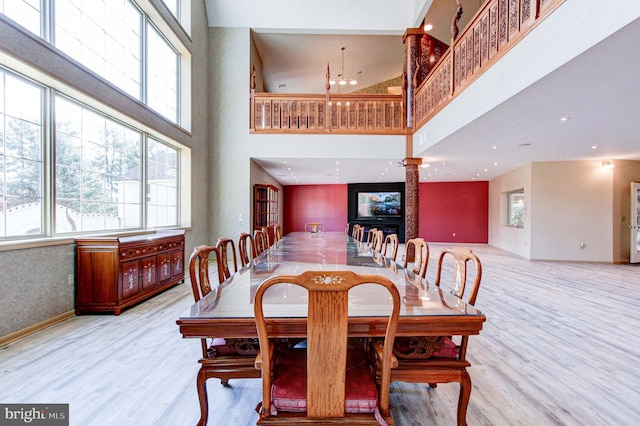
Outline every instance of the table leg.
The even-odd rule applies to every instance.
[[[462,371],[460,379],[460,391],[458,405],[458,415],[457,422],[458,426],[466,426],[466,414],[471,392],[472,386],[471,380],[469,375],[466,371]]]

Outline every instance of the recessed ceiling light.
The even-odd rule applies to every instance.
[[[424,31],[427,32],[433,29],[433,25],[430,23],[425,23],[424,27]]]
[[[496,162],[495,161],[494,166],[497,166],[499,164]]]
[[[594,149],[597,149],[597,145],[594,145],[590,148]]]
[[[569,117],[562,117],[560,120],[563,122],[565,122],[569,120],[571,118]]]

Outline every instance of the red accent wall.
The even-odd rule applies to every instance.
[[[344,231],[348,218],[348,193],[346,184],[339,185],[296,185],[284,187],[283,204],[283,234],[298,231],[304,231],[305,224],[309,222],[320,222],[324,223],[327,231]]]
[[[447,182],[445,183],[419,183],[419,236],[430,242],[488,243],[488,206],[489,182]],[[348,219],[348,185],[297,185],[284,187],[283,213],[283,233],[303,231],[305,223],[316,221],[325,223],[327,231],[343,231]]]
[[[488,230],[489,182],[461,182],[419,183],[419,236],[430,242],[488,243]]]

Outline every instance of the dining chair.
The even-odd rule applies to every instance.
[[[250,263],[256,256],[256,251],[253,236],[248,233],[241,233],[239,238],[238,245],[238,249],[241,266],[244,267]]]
[[[380,229],[376,229],[372,234],[370,246],[372,250],[381,253],[384,240],[384,232]]]
[[[350,226],[351,225],[347,222],[345,226],[345,234],[348,235],[349,235]]]
[[[265,241],[265,249],[268,249],[272,244],[270,236],[269,226],[262,226],[261,228]]]
[[[305,232],[309,232],[313,234],[325,233],[325,224],[320,222],[310,222],[305,224]]]
[[[392,423],[389,407],[390,370],[394,361],[391,342],[394,338],[399,316],[400,298],[398,290],[390,280],[379,275],[359,275],[351,271],[307,271],[299,275],[279,275],[266,280],[256,290],[254,301],[254,310],[261,351],[256,358],[256,367],[262,371],[262,401],[257,424],[310,424],[380,424],[378,419]],[[380,360],[380,383],[379,388],[368,362],[370,358],[358,339],[348,339],[349,290],[361,284],[376,284],[385,288],[389,294],[390,303],[384,338],[381,345],[376,343],[375,347]],[[306,289],[308,297],[307,313],[306,344],[302,348],[279,345],[273,341],[270,333],[277,329],[278,319],[265,318],[265,293],[275,285],[292,284]],[[274,312],[268,312],[270,318]]]
[[[409,240],[405,243],[404,268],[413,272],[415,275],[421,279],[425,279],[428,265],[429,255],[429,249],[428,245],[423,238],[414,238]]]
[[[231,277],[230,264],[231,260],[229,256],[229,251],[232,251],[233,259],[234,273],[238,271],[238,266],[234,240],[222,237],[217,240],[216,247],[218,251],[219,261],[218,263],[220,267],[219,270],[222,273],[223,279],[227,279]]]
[[[397,234],[393,233],[391,234],[387,234],[384,240],[383,245],[382,254],[386,257],[391,259],[395,262],[397,256],[399,245],[399,240]]]
[[[356,238],[359,231],[359,228],[362,227],[358,224],[355,224],[352,226],[351,237],[355,239]]]
[[[418,336],[414,337],[397,337],[394,342],[394,347],[393,351],[398,361],[398,365],[391,373],[391,380],[416,383],[426,383],[435,388],[438,383],[458,382],[460,386],[458,404],[457,425],[466,425],[466,414],[472,386],[470,377],[466,369],[471,365],[466,359],[468,336]],[[444,249],[439,255],[434,285],[440,287],[443,273],[451,277],[451,287],[447,290],[440,289],[441,301],[446,304],[443,292],[447,291],[471,305],[475,305],[482,275],[482,268],[480,260],[471,250],[464,248]],[[467,288],[467,278],[473,275]],[[468,268],[469,263],[473,263],[473,268]],[[465,296],[465,289],[469,290]]]
[[[202,355],[199,361],[200,367],[197,376],[197,386],[201,415],[198,425],[202,426],[206,425],[208,416],[208,401],[206,387],[206,381],[210,378],[219,378],[222,385],[227,386],[230,379],[235,378],[260,378],[260,372],[255,369],[254,362],[259,346],[256,339],[246,339],[242,338],[232,339],[212,338],[210,339],[201,339]],[[218,247],[202,245],[194,248],[189,260],[189,274],[195,302],[214,291],[217,298],[220,294],[220,284],[225,280],[220,272],[219,263],[220,259]],[[210,266],[215,267],[218,281],[215,286],[211,286],[210,277],[211,271]]]
[[[370,228],[368,232],[367,230],[367,237],[366,242],[367,246],[371,247],[372,246],[374,237],[378,230],[377,228]]]
[[[279,224],[276,224],[273,226],[274,230],[274,239],[276,243],[282,239],[282,233],[281,228]]]
[[[254,240],[256,255],[259,255],[265,251],[268,247],[265,235],[262,229],[256,229],[254,232]]]

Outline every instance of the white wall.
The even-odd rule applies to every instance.
[[[489,182],[489,244],[527,258],[531,258],[531,221],[530,217],[531,195],[531,163],[511,171]],[[507,193],[524,188],[525,198],[524,228],[515,228],[507,225]]]
[[[573,162],[541,162],[532,164],[531,195],[531,259],[538,259],[612,262],[612,252],[613,169],[603,169],[600,161],[575,161]]]
[[[600,161],[575,161],[571,162],[534,162],[514,170],[489,182],[489,244],[533,260],[559,260],[613,262],[613,214],[614,198],[613,183],[614,169],[603,169]],[[512,228],[506,225],[507,206],[506,193],[518,189],[525,189],[525,224],[523,229]]]
[[[211,234],[210,239],[214,242],[220,237],[237,238],[240,232],[249,232],[251,225],[249,220],[252,188],[250,180],[251,166],[248,143],[249,131],[249,102],[251,59],[251,43],[250,30],[246,28],[209,28],[209,85],[201,89],[209,91],[209,106],[208,110],[210,142],[209,163],[209,196],[210,202],[209,217]],[[238,222],[241,214],[243,218],[243,223]]]

